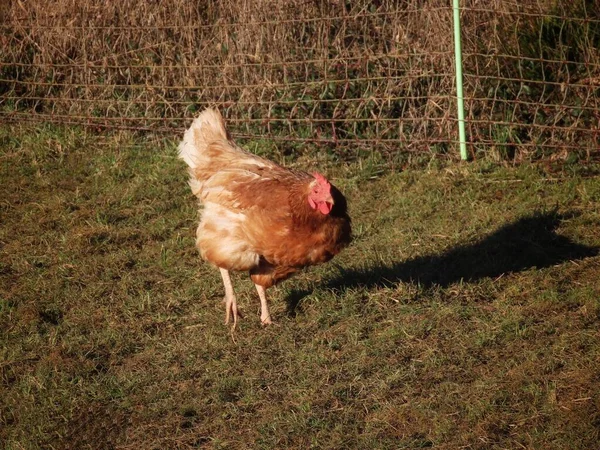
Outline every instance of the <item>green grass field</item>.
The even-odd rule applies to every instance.
[[[276,324],[264,329],[259,322],[259,301],[246,273],[233,277],[244,316],[233,337],[223,323],[222,286],[218,271],[201,261],[193,245],[198,207],[188,188],[185,165],[177,159],[175,142],[134,138],[126,134],[100,135],[67,128],[27,127],[0,126],[0,376],[0,449],[414,449],[598,449],[600,419],[600,166],[592,164],[522,165],[511,167],[487,161],[467,163],[434,161],[393,171],[373,155],[348,161],[329,152],[317,157],[311,151],[293,158],[271,147],[249,146],[287,164],[324,170],[348,197],[356,237],[352,245],[330,264],[308,269],[271,291],[271,308]]]

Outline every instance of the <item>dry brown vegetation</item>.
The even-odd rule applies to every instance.
[[[456,128],[452,11],[447,0],[282,2],[271,0],[212,2],[171,1],[167,2],[47,0],[11,1],[2,19],[2,45],[0,49],[0,120],[47,120],[103,126],[139,128],[170,132],[181,129],[197,110],[208,104],[218,104],[242,134],[299,141],[312,139],[335,144],[386,143],[392,154],[420,150],[441,154],[454,149]],[[593,0],[577,0],[572,2],[527,0],[519,2],[469,0],[462,3],[466,106],[471,153],[485,152],[506,160],[525,156],[588,157],[598,149],[600,68],[600,5]]]

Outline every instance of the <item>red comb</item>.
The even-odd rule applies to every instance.
[[[313,175],[320,185],[323,185],[329,187],[330,185],[330,184],[326,178],[324,176],[317,172],[316,171]]]

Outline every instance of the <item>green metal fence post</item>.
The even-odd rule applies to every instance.
[[[456,69],[457,104],[459,136],[460,154],[462,160],[467,160],[468,158],[466,144],[465,122],[464,115],[463,79],[462,64],[461,35],[459,0],[453,0],[453,12],[454,34]]]

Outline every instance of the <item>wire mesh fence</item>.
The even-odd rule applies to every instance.
[[[259,0],[219,2],[64,0],[13,0],[0,16],[0,121],[46,121],[106,128],[124,128],[179,135],[198,111],[209,105],[221,108],[237,138],[319,143],[343,147],[376,147],[393,152],[456,152],[457,136],[452,10],[449,0],[308,1],[302,3]],[[594,0],[560,0],[488,1],[470,0],[462,2],[464,85],[468,148],[473,156],[491,152],[502,159],[542,156],[564,157],[574,152],[588,156],[598,153],[600,133],[600,4]]]

